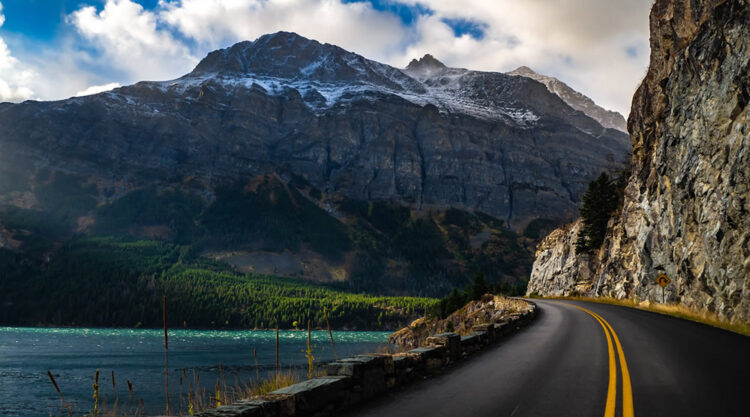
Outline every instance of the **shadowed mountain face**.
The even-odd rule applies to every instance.
[[[130,190],[148,185],[178,184],[212,198],[216,185],[274,172],[300,177],[327,194],[358,200],[386,200],[418,209],[456,207],[490,213],[519,231],[534,219],[567,220],[574,218],[579,197],[588,182],[602,171],[615,169],[630,156],[628,135],[605,127],[570,106],[539,83],[529,78],[451,68],[428,56],[402,70],[378,63],[329,44],[321,44],[292,33],[281,32],[210,53],[191,73],[175,81],[141,83],[100,94],[54,102],[30,102],[0,105],[0,162],[20,190],[0,190],[2,203],[33,207],[40,203],[31,190],[41,177],[57,170],[86,179],[97,202],[119,198]]]
[[[576,111],[540,83],[529,78],[449,68],[429,55],[400,70],[334,47],[282,31],[209,54],[191,73],[172,81],[140,83],[101,94],[59,101],[0,104],[0,271],[12,271],[0,280],[0,322],[18,323],[19,311],[47,314],[39,322],[63,324],[90,322],[69,312],[82,310],[66,302],[56,317],[44,307],[56,293],[79,297],[69,289],[83,288],[95,297],[106,281],[114,284],[110,300],[125,306],[121,294],[159,294],[160,288],[185,288],[190,280],[184,275],[174,275],[172,265],[157,254],[127,257],[128,251],[154,245],[178,257],[177,263],[216,278],[216,273],[280,275],[299,278],[349,290],[394,294],[444,295],[455,287],[463,288],[480,269],[491,283],[519,289],[531,269],[530,249],[545,232],[576,215],[578,198],[589,181],[604,171],[616,170],[630,156],[627,136]],[[222,293],[225,280],[217,278],[210,287]],[[133,245],[133,238],[150,241]]]

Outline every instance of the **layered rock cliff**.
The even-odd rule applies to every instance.
[[[667,299],[697,310],[713,312],[732,321],[750,320],[750,128],[748,121],[750,94],[750,3],[745,0],[710,1],[706,0],[657,0],[651,11],[651,61],[647,75],[635,95],[628,125],[633,145],[632,172],[625,190],[624,207],[613,216],[603,248],[593,255],[576,255],[572,246],[579,223],[551,233],[538,248],[528,291],[545,295],[582,294],[641,300],[661,300],[661,290],[654,279],[663,272],[673,280],[666,288]]]

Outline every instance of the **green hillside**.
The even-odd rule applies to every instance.
[[[329,312],[330,324],[337,329],[392,329],[404,325],[435,305],[436,300],[427,298],[367,296],[316,285],[293,279],[237,273],[225,265],[194,256],[189,247],[162,242],[107,238],[85,238],[71,241],[59,249],[51,262],[40,267],[30,259],[0,248],[0,269],[3,275],[0,285],[0,323],[23,325],[83,325],[87,326],[160,327],[162,320],[162,296],[167,295],[170,327],[227,328],[292,328],[294,322],[305,323],[308,319],[318,326],[325,326],[325,311]]]
[[[0,204],[0,255],[3,293],[2,322],[7,324],[156,325],[161,294],[168,294],[175,324],[196,327],[270,327],[309,317],[319,321],[325,307],[339,326],[375,328],[395,326],[430,307],[433,300],[400,298],[404,296],[443,297],[454,288],[465,288],[476,271],[483,271],[490,285],[518,287],[528,278],[534,240],[505,228],[502,221],[484,214],[452,209],[414,210],[392,202],[351,200],[319,191],[300,178],[283,180],[274,174],[216,186],[210,194],[196,189],[186,179],[181,187],[151,185],[135,187],[118,195],[102,195],[94,182],[59,173],[43,172],[36,175],[44,180],[31,187],[16,187],[15,195],[31,196],[36,204],[23,208],[15,204]],[[277,256],[293,266],[292,272],[276,271]],[[358,293],[377,294],[384,297],[353,295]]]

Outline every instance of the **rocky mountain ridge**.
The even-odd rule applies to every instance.
[[[750,143],[748,118],[750,90],[750,4],[744,0],[656,0],[651,12],[651,63],[645,79],[635,94],[628,124],[633,144],[632,173],[625,191],[623,206],[610,221],[607,239],[600,250],[590,255],[575,253],[574,244],[580,222],[552,233],[539,245],[528,289],[529,293],[556,295],[584,294],[657,302],[661,301],[661,288],[654,282],[660,274],[665,273],[673,281],[665,288],[667,302],[678,303],[696,310],[713,313],[731,322],[747,322],[750,318]]]
[[[403,70],[373,61],[333,45],[319,43],[292,33],[280,32],[275,34],[265,35],[253,42],[241,42],[229,48],[212,52],[189,74],[177,80],[161,84],[166,88],[186,88],[203,83],[208,79],[230,86],[258,86],[271,95],[281,95],[290,90],[297,90],[309,107],[319,112],[327,110],[336,104],[366,98],[377,100],[379,94],[395,95],[420,106],[433,105],[447,113],[461,113],[491,120],[498,120],[523,127],[531,127],[539,117],[532,109],[536,108],[544,112],[562,112],[566,117],[577,118],[575,114],[553,102],[543,103],[545,107],[558,106],[554,108],[540,108],[540,102],[514,93],[512,80],[500,73],[482,72],[448,67],[429,54],[418,60],[414,60]],[[575,110],[583,110],[577,103],[585,100],[589,106],[597,107],[591,100],[567,87],[566,96],[549,89]],[[606,128],[617,128],[604,123],[584,110],[586,115],[596,120]],[[577,100],[566,100],[567,96],[575,96]],[[582,118],[578,123],[585,123]]]
[[[408,68],[403,70],[384,65],[328,44],[321,44],[292,33],[280,32],[209,54],[190,74],[169,82],[143,82],[100,94],[54,102],[29,102],[0,105],[0,161],[22,189],[0,195],[0,202],[34,207],[33,186],[47,170],[65,172],[96,188],[95,197],[101,204],[153,183],[179,183],[211,198],[216,184],[271,173],[299,176],[327,194],[366,200],[386,200],[414,207],[456,207],[482,211],[504,220],[518,231],[535,219],[572,220],[580,194],[591,179],[603,171],[617,170],[629,156],[627,137],[578,112],[532,79],[445,67],[431,75]]]
[[[566,84],[556,78],[537,73],[528,67],[522,66],[506,74],[528,77],[540,82],[546,86],[549,90],[557,95],[564,101],[574,109],[582,112],[598,122],[605,127],[619,130],[623,132],[627,133],[627,124],[625,118],[620,114],[614,111],[607,110],[599,106],[590,99],[581,93],[574,90]]]

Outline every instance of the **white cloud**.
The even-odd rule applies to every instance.
[[[244,40],[253,40],[264,34],[280,31],[293,31],[303,36],[323,42],[333,43],[346,49],[355,51],[372,59],[386,59],[403,44],[407,36],[407,30],[396,15],[375,11],[370,4],[361,2],[344,4],[337,0],[162,0],[160,16],[164,22],[173,27],[185,36],[196,41],[208,51]]]
[[[525,64],[541,73],[558,77],[605,107],[628,113],[632,95],[648,64],[648,11],[653,0],[461,0],[392,0],[430,10],[429,14],[419,16],[412,26],[406,26],[395,14],[375,10],[368,2],[344,3],[340,0],[160,0],[156,9],[147,10],[133,0],[105,0],[100,7],[82,6],[68,16],[66,23],[73,31],[67,35],[61,48],[50,48],[32,55],[22,46],[13,49],[23,56],[14,57],[0,38],[0,98],[18,100],[35,95],[46,99],[67,97],[92,85],[126,84],[142,80],[172,79],[187,73],[211,50],[227,47],[238,41],[255,39],[263,34],[283,30],[296,32],[306,37],[334,44],[377,60],[402,68],[411,59],[430,53],[450,66],[491,71],[508,71]],[[469,35],[457,36],[444,19],[473,21],[481,25],[484,36],[477,40]]]
[[[648,62],[648,13],[653,0],[628,0],[612,1],[590,0],[565,1],[553,0],[467,0],[459,2],[451,0],[402,0],[406,3],[424,5],[433,11],[433,15],[421,17],[417,23],[418,40],[409,46],[400,58],[393,58],[395,64],[404,65],[412,58],[429,52],[449,65],[489,71],[508,71],[522,65],[529,66],[541,73],[554,76],[594,99],[600,105],[620,112],[628,116],[632,95],[645,72]],[[468,35],[456,37],[452,29],[442,22],[443,19],[464,19],[484,24],[484,35],[479,41]],[[628,55],[628,49],[639,52],[635,57]]]
[[[80,91],[75,94],[76,97],[80,96],[84,96],[91,95],[107,91],[109,91],[122,86],[119,83],[116,82],[103,85],[96,85],[88,87],[84,90]]]
[[[590,0],[565,1],[553,0],[463,0],[403,0],[399,2],[429,9],[432,13],[418,17],[414,28],[405,27],[395,15],[376,11],[366,2],[343,4],[338,0],[161,0],[159,16],[164,23],[201,45],[202,53],[246,39],[252,40],[265,33],[287,30],[324,42],[333,43],[371,58],[402,67],[411,59],[430,52],[450,66],[491,71],[509,71],[521,65],[527,65],[545,74],[555,76],[591,97],[601,105],[628,114],[632,95],[645,71],[648,61],[648,11],[653,0],[624,0],[612,1]],[[472,21],[482,25],[484,36],[478,40],[467,34],[458,37],[443,19],[458,19]],[[636,57],[628,56],[628,50],[640,52]]]
[[[0,37],[0,101],[20,101],[32,98],[34,94],[28,85],[34,75],[32,71],[22,67],[16,58],[12,56],[5,42]]]
[[[76,11],[70,16],[69,20],[83,37],[90,41],[100,54],[95,60],[97,64],[109,66],[113,69],[124,73],[124,81],[129,82],[147,79],[162,79],[173,78],[183,74],[189,68],[197,63],[197,59],[192,56],[188,47],[173,37],[169,31],[159,27],[158,18],[155,13],[146,10],[139,4],[129,0],[108,0],[101,12],[92,6],[86,6]]]
[[[34,94],[32,90],[28,86],[34,76],[33,71],[25,67],[12,55],[10,50],[4,40],[0,37],[0,102],[5,101],[20,101],[32,98]],[[0,27],[5,23],[5,17],[3,13],[3,6],[0,2]]]
[[[155,10],[146,10],[139,4],[131,0],[107,0],[101,11],[91,5],[83,7],[70,14],[68,21],[100,55],[92,58],[91,65],[111,69],[124,75],[115,81],[122,82],[176,78],[190,71],[202,57],[214,49],[226,47],[243,40],[253,40],[264,34],[284,30],[290,30],[319,41],[333,43],[376,59],[384,59],[404,42],[405,29],[396,16],[376,11],[367,3],[344,4],[337,0],[185,0],[161,1]]]

